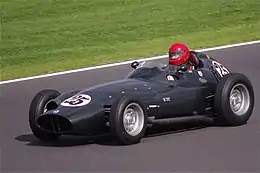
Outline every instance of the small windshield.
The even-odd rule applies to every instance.
[[[166,64],[160,63],[152,61],[144,61],[142,62],[141,62],[137,68],[155,68],[162,69],[168,65]]]
[[[145,62],[141,62],[138,67],[131,72],[128,76],[128,78],[136,78],[145,80],[149,80],[159,76],[162,74],[164,74],[167,69],[168,66],[169,65],[156,62],[150,61],[143,61]],[[172,68],[171,70],[173,70]]]

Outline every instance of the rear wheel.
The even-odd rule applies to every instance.
[[[48,90],[43,90],[36,94],[36,95],[33,99],[30,105],[29,114],[29,123],[31,130],[36,137],[44,141],[49,141],[57,139],[60,135],[55,134],[50,132],[45,131],[39,127],[36,121],[39,116],[43,113],[47,111],[46,106],[49,101],[59,96],[60,94],[58,91],[54,90],[46,89]]]
[[[214,109],[215,111],[218,115],[219,123],[226,125],[234,126],[246,124],[248,120],[251,116],[254,106],[254,92],[253,87],[251,83],[245,75],[239,73],[236,73],[232,74],[228,74],[226,75],[222,78],[217,86],[215,96],[214,105]]]
[[[112,131],[114,135],[120,142],[121,143],[127,145],[139,143],[140,141],[143,137],[145,133],[147,126],[147,115],[143,105],[137,101],[133,99],[131,99],[127,97],[122,97],[116,104],[112,106],[111,113],[109,117],[110,126]]]

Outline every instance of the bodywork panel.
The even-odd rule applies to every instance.
[[[167,71],[167,67],[163,66],[146,67],[144,66],[134,70],[124,79],[98,85],[88,88],[82,90],[70,91],[61,95],[47,105],[48,111],[42,114],[38,119],[39,126],[46,130],[55,131],[56,133],[71,134],[97,134],[109,131],[107,124],[110,113],[110,109],[114,102],[124,95],[127,95],[137,99],[145,105],[145,109],[149,116],[153,116],[157,119],[164,118],[170,118],[184,116],[193,116],[199,114],[205,114],[207,110],[211,109],[216,85],[218,81],[219,73],[212,66],[212,61],[216,61],[206,56],[200,55],[204,67],[191,72],[179,73],[171,71]],[[167,80],[167,75],[177,76],[178,79],[171,81]],[[56,127],[48,126],[48,122],[51,125],[51,121],[56,123]],[[59,124],[59,121],[63,123],[65,124]]]

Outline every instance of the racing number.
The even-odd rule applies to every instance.
[[[212,61],[212,65],[213,65],[220,76],[222,77],[227,74],[230,73],[228,69],[226,68],[220,63],[216,61]]]
[[[64,103],[67,103],[71,105],[81,104],[83,101],[83,99],[87,99],[83,96],[81,95],[77,95],[65,101]]]
[[[82,106],[87,104],[91,101],[91,97],[89,95],[81,94],[80,95],[76,95],[62,102],[61,105],[66,106],[72,107],[77,106]]]

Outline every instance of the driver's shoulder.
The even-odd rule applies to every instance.
[[[211,58],[208,54],[196,51],[192,50],[191,52],[190,50],[190,53],[195,55],[197,58],[202,59],[211,59]]]

